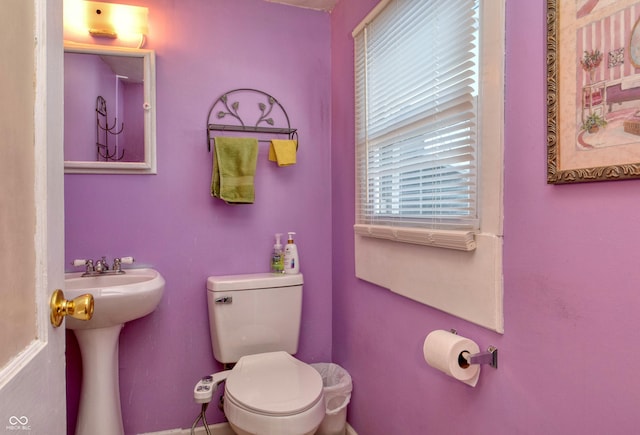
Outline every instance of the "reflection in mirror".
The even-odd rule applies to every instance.
[[[65,133],[64,137],[65,173],[156,173],[155,144],[155,54],[150,50],[70,44],[65,44]]]

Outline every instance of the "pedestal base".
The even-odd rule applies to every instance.
[[[83,372],[79,410],[75,435],[124,435],[120,402],[118,364],[118,347],[119,335],[123,325],[119,324],[111,327],[95,329],[74,330],[81,351]]]

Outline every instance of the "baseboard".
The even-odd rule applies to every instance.
[[[212,435],[235,435],[235,434],[227,423],[218,423],[220,424],[208,425]],[[140,434],[138,435],[191,435],[191,429],[172,429],[163,431]],[[346,428],[346,435],[357,435],[354,429],[347,423]],[[194,432],[195,435],[207,435],[204,427],[200,426]]]
[[[212,435],[236,435],[231,429],[228,423],[218,423],[220,424],[209,425],[209,429]],[[140,434],[138,435],[191,435],[191,428],[187,429],[174,429],[148,433]],[[204,427],[200,426],[195,429],[194,434],[197,435],[207,435]]]

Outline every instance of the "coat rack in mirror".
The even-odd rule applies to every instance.
[[[156,174],[155,54],[152,50],[65,43],[64,52],[64,147],[65,173]]]

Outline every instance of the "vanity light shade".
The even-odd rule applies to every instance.
[[[136,6],[89,1],[85,1],[84,4],[86,25],[90,34],[95,37],[106,37],[115,39],[119,36],[143,35],[147,35],[148,31],[148,8]]]

